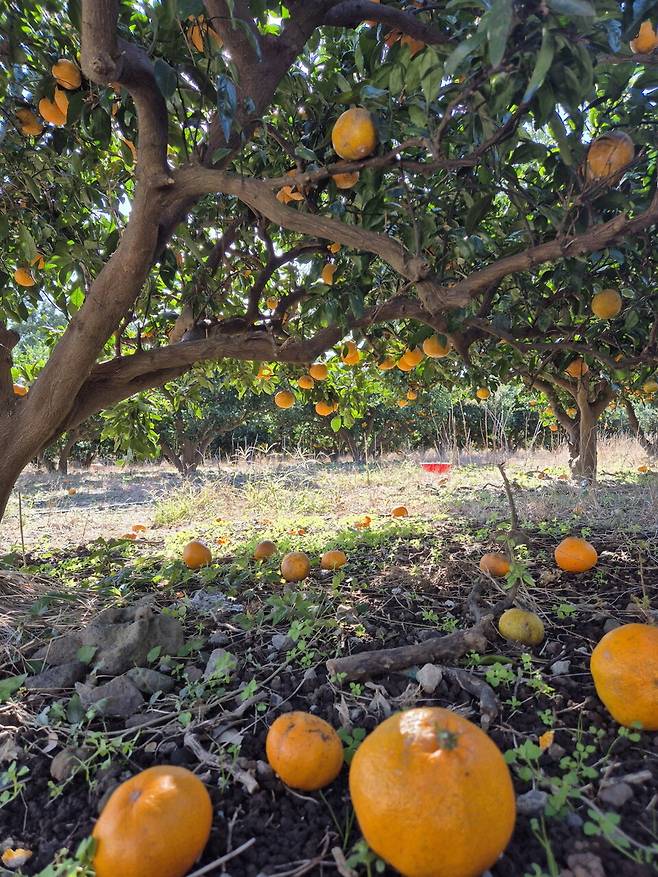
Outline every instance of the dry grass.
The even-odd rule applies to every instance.
[[[428,475],[419,467],[420,455],[380,461],[368,467],[270,455],[204,468],[194,482],[183,483],[169,466],[99,467],[64,478],[27,471],[19,481],[23,500],[23,531],[26,549],[77,545],[99,537],[119,537],[137,523],[149,524],[149,539],[162,540],[175,528],[195,529],[219,518],[231,522],[262,520],[303,522],[314,518],[331,519],[337,524],[361,514],[388,515],[395,505],[405,504],[413,516],[429,520],[466,518],[478,524],[509,517],[497,464],[506,458],[498,452],[462,453],[448,480]],[[601,441],[599,486],[591,489],[564,479],[568,472],[566,448],[558,448],[554,453],[521,451],[507,457],[507,472],[517,489],[517,501],[521,518],[534,523],[553,520],[575,521],[578,526],[658,533],[658,475],[639,475],[636,467],[647,460],[634,440]],[[20,544],[20,528],[16,498],[0,527],[0,553]],[[78,490],[74,496],[67,495],[70,485]]]

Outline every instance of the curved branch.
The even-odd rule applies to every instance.
[[[424,23],[415,14],[384,5],[379,5],[368,0],[345,0],[336,5],[324,16],[324,25],[353,28],[367,20],[372,20],[390,27],[429,45],[445,44],[451,42],[450,36]]]

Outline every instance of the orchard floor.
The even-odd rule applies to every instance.
[[[20,874],[37,875],[64,849],[71,855],[91,830],[101,801],[119,780],[155,763],[179,763],[194,770],[206,781],[214,803],[213,833],[198,868],[251,843],[236,856],[204,873],[248,877],[390,874],[361,843],[347,789],[347,769],[322,793],[299,794],[281,785],[265,764],[264,736],[275,716],[292,709],[312,710],[340,730],[349,756],[361,738],[392,711],[416,705],[450,706],[480,724],[481,703],[448,672],[456,667],[493,689],[499,708],[488,732],[508,757],[521,806],[512,842],[490,873],[496,877],[644,877],[658,870],[658,734],[623,731],[607,714],[595,694],[588,667],[592,645],[615,623],[648,619],[658,600],[658,474],[636,472],[642,455],[629,445],[603,458],[601,484],[591,490],[561,479],[567,468],[561,455],[514,458],[506,466],[530,545],[517,550],[518,571],[525,573],[516,602],[541,614],[547,639],[533,650],[493,637],[487,650],[445,663],[443,677],[431,692],[416,680],[417,666],[355,682],[328,676],[324,661],[335,657],[418,642],[472,626],[467,600],[476,582],[482,582],[481,609],[499,601],[505,588],[481,577],[477,565],[483,551],[495,549],[509,522],[509,511],[494,459],[464,460],[445,482],[425,476],[413,461],[358,467],[299,460],[209,467],[194,483],[182,486],[173,472],[153,467],[130,470],[99,468],[64,479],[27,472],[21,483],[23,541],[14,500],[0,533],[0,849],[22,847],[34,852]],[[72,690],[38,692],[14,687],[7,679],[40,669],[28,660],[41,645],[90,621],[107,605],[130,605],[147,594],[182,622],[187,639],[181,653],[165,663],[158,653],[149,659],[176,681],[172,692],[155,694],[129,721],[86,714]],[[314,560],[326,547],[344,547],[350,559],[341,574],[323,573],[316,566],[302,586],[282,586],[275,558],[259,567],[249,558],[257,540],[276,540],[280,550],[304,549]],[[574,577],[555,570],[553,547],[566,534],[585,535],[600,551],[598,567]],[[183,543],[198,536],[213,548],[214,564],[198,573],[187,572],[178,560]],[[73,774],[54,781],[50,771],[58,752],[85,748]],[[228,651],[219,674],[202,678],[209,656],[217,646]],[[119,538],[136,523],[149,528],[135,542]],[[410,516],[393,520],[389,510],[402,503]],[[70,865],[52,874],[78,874]]]

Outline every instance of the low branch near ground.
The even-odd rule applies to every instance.
[[[486,633],[490,626],[494,616],[486,615],[474,626],[468,629],[429,639],[422,643],[361,653],[345,657],[331,659],[325,663],[330,675],[347,681],[367,679],[379,675],[398,670],[402,670],[414,665],[418,665],[456,660],[471,651],[483,652],[486,648],[488,641]]]

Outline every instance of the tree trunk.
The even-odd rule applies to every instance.
[[[597,453],[597,442],[598,434],[597,423],[598,417],[594,415],[592,408],[589,404],[579,405],[580,416],[578,450],[578,454],[573,463],[572,471],[573,477],[592,483],[596,480],[598,458]]]
[[[21,458],[10,458],[8,455],[5,459],[0,456],[0,521],[2,519],[7,507],[13,488],[25,465],[25,461]],[[0,431],[0,448],[2,445],[2,435]]]
[[[633,406],[629,399],[625,398],[621,400],[626,411],[630,428],[633,434],[636,438],[644,451],[652,458],[658,457],[658,442],[651,442],[645,434],[639,421]]]

